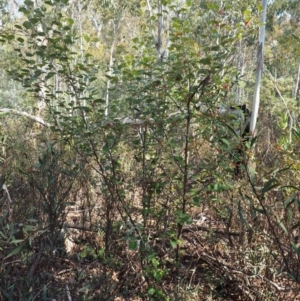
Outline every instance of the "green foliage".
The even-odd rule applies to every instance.
[[[27,0],[20,9],[23,19],[14,27],[15,31],[6,30],[1,35],[3,41],[12,46],[19,59],[17,64],[7,70],[33,99],[36,114],[51,123],[49,129],[36,127],[31,120],[3,119],[7,128],[1,135],[1,174],[12,190],[14,215],[11,215],[7,195],[0,202],[1,290],[6,298],[48,300],[71,294],[83,300],[114,300],[119,294],[128,299],[138,296],[147,300],[197,300],[210,297],[219,300],[224,292],[229,296],[263,298],[265,294],[256,290],[257,284],[269,285],[264,276],[272,270],[272,275],[284,271],[298,283],[298,244],[290,238],[299,226],[299,206],[297,196],[299,130],[295,124],[293,131],[289,131],[290,120],[284,112],[277,118],[276,133],[278,137],[277,165],[271,168],[258,156],[258,167],[250,166],[254,142],[259,143],[259,137],[254,138],[241,148],[240,121],[235,115],[219,112],[233,105],[238,89],[244,90],[242,100],[252,81],[240,74],[242,45],[252,43],[260,6],[237,2],[235,7],[217,2],[189,1],[180,6],[171,1],[162,1],[161,13],[156,3],[148,16],[141,4],[142,30],[124,47],[110,48],[113,59],[108,72],[97,67],[102,64],[86,51],[95,41],[83,30],[67,1],[46,1],[39,6]],[[129,3],[116,4],[101,1],[101,13],[107,12],[105,23],[112,22],[114,30],[105,28],[110,45],[116,42],[112,32],[118,31],[121,20],[129,12],[136,13]],[[153,30],[164,16],[169,27],[158,38]],[[265,102],[279,93],[266,79]],[[276,82],[287,96],[292,79],[285,78]],[[237,179],[233,173],[235,161],[241,161],[243,177]],[[12,259],[20,260],[21,276],[9,275],[14,268]],[[162,58],[158,42],[159,38],[167,53]],[[292,99],[287,98],[287,109],[296,106]],[[230,267],[231,259],[244,266]],[[67,242],[72,243],[72,249],[67,249]],[[99,72],[103,81],[99,87]],[[69,262],[76,262],[70,269]],[[42,102],[44,109],[37,108]]]

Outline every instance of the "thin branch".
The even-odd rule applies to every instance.
[[[290,144],[292,141],[292,134],[293,118],[288,107],[286,102],[279,89],[276,83],[276,82],[275,78],[274,78],[269,70],[268,71],[269,73],[272,81],[277,92],[285,107],[290,120],[289,121],[289,140]]]
[[[287,111],[287,113],[292,120],[292,117],[290,113],[290,111],[285,100],[280,91],[276,83],[276,80],[275,79],[269,70],[266,71],[268,71],[272,81],[274,85],[274,87],[276,90],[286,109]]]

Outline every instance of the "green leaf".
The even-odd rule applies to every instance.
[[[225,191],[229,189],[230,189],[230,187],[223,184],[217,183],[213,184],[211,184],[207,186],[207,190],[209,191],[213,191],[218,192]]]
[[[253,164],[253,162],[249,162],[248,166],[250,179],[250,180],[253,185],[255,181],[256,169],[256,164]]]
[[[298,253],[299,251],[299,249],[297,245],[292,241],[291,240],[292,249],[293,247],[294,251]]]
[[[27,222],[37,223],[39,221],[36,219],[31,218],[27,220],[29,221]]]
[[[211,49],[211,51],[219,51],[220,50],[220,46],[218,45],[214,46],[212,46]]]
[[[292,222],[294,218],[294,210],[292,208],[288,208],[287,211],[287,223],[290,225]]]
[[[209,3],[207,3],[207,8],[211,10],[218,11],[219,10],[219,6],[215,4]]]
[[[24,226],[22,230],[23,230],[24,233],[29,233],[27,232],[33,231],[37,228],[36,227],[31,225],[27,225],[25,226]]]
[[[243,12],[244,18],[246,18],[250,16],[251,15],[251,11],[248,9]]]
[[[149,288],[148,290],[148,294],[151,295],[155,294],[155,291],[157,291],[153,288]]]
[[[250,147],[248,148],[252,148],[256,142],[257,140],[257,136],[255,137],[253,137],[250,142],[250,146],[249,144]]]
[[[271,179],[266,183],[262,189],[262,193],[263,195],[267,192],[274,188],[279,186],[278,181],[275,179],[273,178]]]
[[[31,18],[29,19],[30,23],[35,25],[36,24],[41,20],[37,18]]]
[[[281,227],[286,234],[288,234],[288,232],[283,222],[281,221],[283,220],[278,220],[278,222]]]
[[[184,164],[184,161],[182,156],[175,156],[174,154],[173,159],[176,163],[183,164]]]
[[[26,29],[30,29],[32,25],[29,21],[25,21],[23,24],[23,25]]]
[[[201,201],[200,197],[196,196],[197,197],[193,197],[193,201],[194,205],[199,206],[200,206],[201,202]]]
[[[232,5],[230,4],[225,4],[225,5],[224,9],[227,10],[228,10],[232,8]]]
[[[182,225],[186,224],[184,223],[191,224],[193,221],[189,214],[187,213],[183,213],[183,212],[179,210],[177,211],[176,212],[176,216],[177,214],[176,221],[176,222]],[[175,242],[178,243],[178,242],[179,241]]]
[[[25,0],[24,3],[28,8],[33,8],[34,6],[34,2],[30,0]]]
[[[227,139],[223,138],[221,140],[225,145],[230,146],[231,144]]]
[[[11,240],[11,243],[16,245],[24,241],[23,239],[15,239]]]
[[[287,198],[284,202],[285,209],[286,208],[287,208],[296,201],[295,196],[295,194],[293,194]]]
[[[6,36],[7,40],[9,40],[10,41],[15,39],[15,35],[11,34],[10,34]]]
[[[90,37],[86,36],[82,37],[84,38],[85,42],[88,42],[86,43],[90,42]]]
[[[162,5],[167,6],[170,2],[170,0],[163,0],[161,1]]]
[[[212,60],[212,58],[211,57],[207,57],[199,60],[200,64],[206,65],[210,65]]]
[[[25,246],[23,245],[21,245],[11,251],[5,258],[6,259],[7,259],[13,256],[19,254],[24,248],[25,250]]]
[[[129,242],[129,249],[132,250],[136,250],[138,247],[138,240],[136,239],[131,239]]]
[[[154,277],[156,281],[159,281],[164,277],[165,273],[162,269],[157,269],[153,274]]]
[[[66,20],[68,24],[69,26],[70,24],[70,26],[74,24],[74,20],[71,18],[67,18]]]
[[[174,238],[171,238],[170,241],[171,246],[174,250],[176,248],[178,244],[178,240]]]

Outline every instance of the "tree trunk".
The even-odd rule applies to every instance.
[[[253,137],[255,131],[258,114],[260,99],[260,86],[262,73],[263,65],[263,54],[265,38],[265,25],[266,21],[267,5],[267,0],[263,0],[263,10],[261,18],[261,21],[262,25],[260,26],[259,39],[259,43],[257,57],[256,79],[255,90],[253,100],[252,114],[251,118],[250,127],[250,133]]]

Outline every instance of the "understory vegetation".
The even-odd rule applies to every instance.
[[[299,239],[300,215],[299,182],[300,178],[299,73],[299,4],[295,1],[273,1],[269,4],[265,50],[265,63],[261,88],[261,104],[255,136],[245,138],[242,134],[248,121],[240,109],[244,104],[251,110],[255,80],[257,42],[262,6],[253,1],[193,1],[70,1],[64,0],[34,1],[26,0],[21,4],[2,3],[0,94],[0,286],[0,300],[134,300],[297,300],[300,296],[300,243]]]

